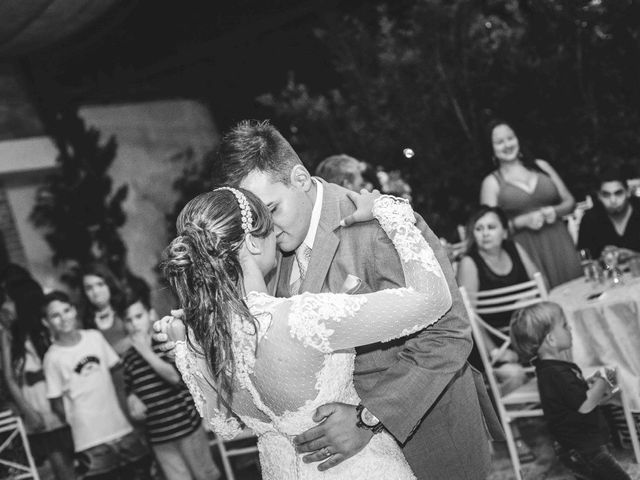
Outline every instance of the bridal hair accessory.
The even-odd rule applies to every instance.
[[[225,186],[218,188],[213,191],[227,190],[233,193],[236,198],[239,205],[241,211],[242,221],[242,228],[245,234],[250,233],[253,228],[253,217],[246,196],[240,191],[232,187]]]

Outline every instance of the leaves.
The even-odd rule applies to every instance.
[[[60,152],[57,160],[59,167],[37,191],[35,204],[30,217],[35,225],[43,230],[45,238],[54,253],[53,260],[55,264],[70,261],[79,265],[96,260],[103,260],[116,272],[126,271],[126,247],[117,229],[125,224],[126,218],[122,205],[127,196],[127,185],[121,185],[114,192],[111,178],[108,173],[117,151],[116,139],[111,135],[104,144],[100,142],[100,133],[92,127],[87,128],[75,110],[58,114],[52,129],[52,135]]]
[[[487,0],[481,3],[458,0],[418,0],[398,6],[396,2],[369,4],[346,16],[331,15],[315,31],[332,54],[333,68],[341,75],[339,87],[323,92],[312,92],[292,74],[281,92],[261,95],[257,102],[272,109],[278,124],[311,170],[327,155],[346,153],[392,170],[399,169],[413,188],[415,204],[440,234],[448,234],[476,207],[481,178],[493,168],[484,127],[493,116],[505,117],[516,125],[522,143],[538,157],[550,160],[579,199],[588,192],[599,168],[612,157],[616,163],[634,162],[640,147],[638,127],[640,65],[638,61],[640,6],[630,0]],[[400,152],[410,146],[417,154],[408,161]]]

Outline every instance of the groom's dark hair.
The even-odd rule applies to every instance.
[[[302,164],[296,152],[283,136],[268,121],[244,120],[239,123],[224,135],[212,166],[212,171],[215,176],[213,184],[238,186],[241,181],[251,172],[255,170],[269,174],[273,180],[286,184],[290,183],[291,170],[297,165]]]

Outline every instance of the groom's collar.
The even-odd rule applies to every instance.
[[[313,249],[314,244],[316,237],[322,211],[324,195],[324,188],[322,182],[312,177],[312,181],[315,183],[316,189],[316,195],[315,202],[313,207],[308,231],[303,243],[307,245],[309,248]]]

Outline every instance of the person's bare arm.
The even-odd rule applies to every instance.
[[[145,335],[132,335],[131,338],[132,345],[136,350],[156,373],[165,381],[173,385],[178,384],[181,380],[180,374],[173,365],[165,361],[153,351],[149,338]]]
[[[66,416],[64,406],[63,397],[58,397],[54,398],[49,399],[52,411],[58,416],[62,423],[66,423]]]
[[[44,421],[42,417],[24,397],[14,375],[14,371],[11,356],[11,344],[9,332],[0,326],[0,347],[2,354],[2,369],[4,379],[10,394],[20,412],[23,416],[29,427],[35,431],[42,430],[45,426]]]
[[[499,184],[497,180],[494,175],[488,175],[483,181],[481,185],[480,198],[480,204],[489,206],[493,207],[498,205]]]
[[[546,173],[548,174],[551,180],[558,191],[561,201],[559,204],[553,206],[558,217],[561,217],[570,213],[575,209],[575,200],[561,178],[549,163],[543,160],[536,160],[537,165]]]
[[[609,385],[605,379],[601,377],[596,377],[587,392],[587,399],[583,403],[578,410],[579,413],[585,414],[590,412],[599,405],[601,401],[607,394],[609,390]]]
[[[464,287],[469,294],[475,294],[479,288],[478,271],[475,263],[471,257],[465,256],[459,262],[457,274],[457,282],[459,286]]]

